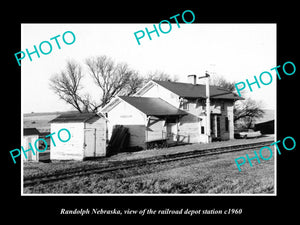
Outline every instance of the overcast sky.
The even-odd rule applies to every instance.
[[[161,34],[158,38],[155,33],[151,33],[152,41],[146,36],[140,41],[142,45],[138,45],[133,33],[146,27],[150,30],[154,24],[21,24],[21,50],[28,48],[29,52],[34,50],[33,45],[39,46],[42,41],[49,41],[52,45],[52,52],[47,55],[40,54],[40,59],[35,53],[31,56],[33,61],[29,60],[28,55],[22,62],[21,70],[22,82],[22,107],[23,113],[36,112],[48,112],[74,110],[71,106],[59,99],[49,87],[49,80],[52,75],[60,72],[65,68],[67,60],[75,60],[83,66],[83,72],[85,76],[83,93],[88,92],[96,98],[98,93],[96,87],[89,78],[84,62],[87,57],[106,55],[118,62],[125,62],[133,69],[138,70],[142,76],[150,72],[159,71],[172,75],[176,75],[180,82],[187,82],[187,75],[192,73],[202,77],[207,69],[213,75],[224,76],[227,80],[239,82],[247,80],[254,81],[253,75],[259,76],[262,71],[270,71],[275,78],[275,72],[269,69],[276,66],[276,24],[181,24],[179,29],[175,22],[172,26],[172,30],[167,34]],[[241,96],[250,97],[256,100],[262,100],[264,108],[274,109],[276,104],[276,78],[273,83],[267,86],[261,85],[260,89],[253,85],[253,92],[243,91]],[[58,37],[62,49],[58,50],[54,40],[49,39],[55,36],[60,35],[67,31],[72,31],[76,37],[76,41],[72,45],[67,45]]]

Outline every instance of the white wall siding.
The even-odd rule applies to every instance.
[[[108,131],[108,139],[110,139],[112,132],[113,126],[116,125],[122,125],[125,127],[129,128],[130,137],[130,141],[129,145],[132,147],[135,146],[139,146],[143,148],[145,147],[145,131],[146,115],[134,107],[129,104],[125,102],[121,101],[118,105],[113,108],[108,114],[108,121],[107,125]]]
[[[188,115],[182,117],[179,121],[179,129],[178,134],[183,136],[184,137],[185,137],[183,142],[190,143],[196,143],[200,142],[199,136],[200,132],[200,118],[199,118],[192,114],[188,114]]]
[[[27,160],[23,154],[24,161],[38,161],[39,159],[39,153],[35,148],[35,141],[40,137],[37,135],[31,135],[25,136],[24,134],[23,139],[23,143],[22,145],[24,149],[24,151],[28,150],[30,148],[29,143],[31,143],[32,148],[33,146],[34,152],[35,154],[32,153],[32,151],[29,151],[25,153],[27,157]],[[21,148],[20,150],[22,151]],[[38,147],[38,144],[37,145]]]
[[[77,160],[81,160],[83,159],[83,155],[84,133],[84,123],[75,123],[71,122],[69,123],[52,123],[51,126],[51,133],[56,132],[53,136],[56,145],[55,147],[51,140],[50,156],[50,160],[67,160],[72,159]],[[59,130],[61,129],[64,128],[68,129],[71,134],[71,139],[67,142],[62,142],[58,139],[57,135]]]
[[[150,120],[146,129],[146,141],[150,141],[159,140],[166,138],[166,131],[165,120]]]
[[[159,85],[158,84],[154,84],[154,86],[145,92],[141,97],[155,97],[160,98],[177,108],[179,108],[180,103],[178,95]]]

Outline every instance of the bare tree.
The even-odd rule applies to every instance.
[[[84,99],[79,96],[79,90],[82,88],[80,84],[82,78],[82,74],[80,65],[73,61],[68,61],[67,64],[65,71],[63,71],[59,74],[56,74],[50,78],[50,87],[60,98],[61,99],[70,104],[76,109],[80,112],[84,111],[83,110],[82,107],[82,103],[84,103]]]
[[[157,71],[150,73],[145,77],[141,77],[138,72],[129,68],[127,64],[123,63],[116,63],[110,58],[106,56],[97,56],[99,57],[88,58],[85,62],[88,68],[88,72],[93,81],[100,90],[101,92],[98,99],[94,100],[91,97],[88,93],[82,94],[83,85],[81,85],[83,76],[81,66],[73,61],[68,62],[65,70],[58,74],[55,74],[50,80],[50,87],[59,97],[67,103],[72,105],[77,110],[81,113],[84,112],[97,112],[99,108],[104,106],[114,97],[118,95],[132,95],[147,82],[152,79],[159,80],[176,80],[176,78],[171,79],[171,76],[165,73]]]
[[[248,99],[236,101],[234,105],[234,122],[245,128],[250,128],[253,124],[254,121],[259,118],[263,117],[264,113],[261,106],[261,102],[256,101],[250,98],[246,98]],[[235,92],[236,90],[235,86],[235,82],[231,82],[226,80],[224,77],[218,76],[213,76],[211,80],[211,84],[214,85],[218,86],[232,92]]]
[[[125,86],[119,93],[119,95],[124,95],[129,96],[134,94],[144,85],[145,81],[146,80],[142,77],[138,75],[140,74],[136,71],[133,71],[131,77],[130,75],[129,81]]]
[[[213,85],[221,87],[225,89],[226,90],[233,92],[236,90],[235,86],[235,82],[231,82],[227,80],[223,77],[222,76],[218,76],[214,75],[216,76],[211,77],[210,82],[211,85]]]
[[[239,121],[239,123],[242,127],[249,128],[247,129],[251,128],[256,119],[261,118],[263,117],[264,113],[264,112],[261,107],[261,102],[256,101],[250,98],[247,99],[243,101],[239,101],[236,105],[235,103],[234,114],[234,120],[235,122]]]
[[[90,58],[86,60],[86,65],[88,66],[89,72],[94,82],[101,90],[102,94],[100,100],[98,104],[93,105],[94,111],[103,106],[107,104],[112,98],[121,93],[127,95],[135,92],[137,88],[140,84],[140,81],[137,72],[130,69],[126,63],[120,63],[116,64],[112,59],[105,56],[100,56],[95,58]]]
[[[144,83],[146,83],[151,80],[166,81],[176,81],[179,79],[175,76],[172,77],[172,76],[164,72],[163,72],[156,70],[156,71],[148,73],[145,79],[144,78]]]

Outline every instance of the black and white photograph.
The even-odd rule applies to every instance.
[[[276,66],[276,24],[206,24],[186,23],[179,17],[179,24],[166,21],[158,25],[148,24],[21,24],[21,49],[25,51],[21,71],[22,77],[23,147],[26,152],[22,152],[22,190],[24,195],[59,194],[88,195],[232,195],[276,195],[276,153],[269,146],[275,142],[276,100],[276,70],[270,70]],[[192,20],[192,12],[185,12],[186,21]],[[286,64],[286,71],[290,73],[294,66]],[[37,84],[32,88],[31,83]]]
[[[297,177],[298,170],[297,133],[298,126],[297,107],[297,66],[296,47],[297,29],[295,4],[284,2],[268,4],[249,2],[227,2],[198,2],[193,6],[176,3],[132,2],[114,2],[111,6],[102,2],[68,2],[36,4],[27,1],[24,7],[14,2],[14,7],[6,6],[3,27],[4,69],[2,87],[3,150],[2,161],[4,206],[3,219],[14,223],[18,217],[25,223],[74,223],[96,223],[133,222],[136,218],[143,224],[152,220],[156,223],[178,221],[183,217],[183,222],[214,223],[215,219],[223,223],[254,221],[271,223],[281,218],[296,219]]]

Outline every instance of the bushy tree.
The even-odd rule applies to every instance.
[[[235,123],[238,123],[241,127],[249,129],[250,128],[254,125],[255,120],[259,118],[263,118],[264,112],[261,107],[261,102],[256,101],[250,98],[244,99],[246,100],[236,102],[234,109],[234,119]]]

